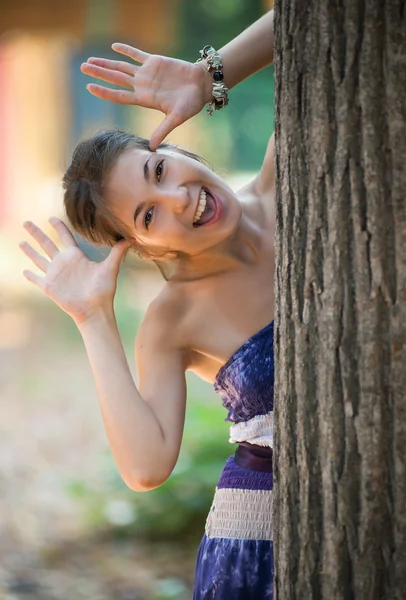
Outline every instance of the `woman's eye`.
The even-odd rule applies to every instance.
[[[152,221],[154,209],[152,208],[145,213],[144,220],[145,227],[148,229]]]
[[[156,175],[158,182],[160,181],[163,173],[163,166],[164,160],[163,160],[156,164]]]

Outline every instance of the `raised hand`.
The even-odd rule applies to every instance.
[[[150,142],[150,148],[154,151],[163,140],[173,129],[201,111],[206,102],[211,101],[211,92],[212,82],[210,77],[202,64],[195,64],[158,55],[152,55],[125,44],[116,43],[111,46],[115,51],[129,57],[142,65],[136,65],[123,61],[118,61],[92,57],[81,65],[81,72],[104,81],[131,89],[131,91],[111,89],[97,84],[91,84],[87,86],[88,91],[97,97],[119,103],[136,105],[162,111],[167,116],[153,133]]]
[[[62,221],[54,217],[49,221],[57,232],[61,241],[67,247],[61,251],[53,242],[40,228],[30,221],[24,223],[24,228],[39,244],[44,251],[48,258],[39,253],[26,241],[20,243],[20,247],[26,255],[46,276],[41,276],[28,269],[23,272],[26,279],[36,285],[78,324],[104,311],[112,309],[117,282],[117,277],[121,259],[129,243],[123,240],[115,245],[106,259],[100,263],[90,261],[78,246],[70,231]]]

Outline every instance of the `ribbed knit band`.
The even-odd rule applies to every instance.
[[[272,505],[273,493],[265,490],[254,490],[226,488],[216,490],[213,503],[207,519],[205,532],[208,538],[229,538],[259,540],[272,540]]]

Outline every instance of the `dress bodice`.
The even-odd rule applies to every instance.
[[[221,367],[215,378],[214,389],[221,396],[223,404],[228,411],[227,420],[235,423],[246,422],[255,418],[259,420],[261,415],[269,415],[273,410],[274,386],[274,353],[273,349],[274,335],[274,320],[246,341],[230,358],[225,365]]]
[[[219,479],[211,509],[206,522],[205,534],[199,549],[194,589],[200,590],[194,596],[194,600],[225,599],[254,599],[273,600],[273,525],[272,521],[273,479],[272,473],[274,362],[273,348],[274,326],[273,321],[242,345],[219,371],[215,379],[214,388],[221,396],[228,413],[227,419],[230,423],[230,442],[238,444],[235,454],[229,457]]]

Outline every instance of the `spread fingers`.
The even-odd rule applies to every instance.
[[[86,87],[89,92],[93,95],[103,99],[122,104],[136,104],[136,98],[135,93],[123,90],[118,90],[109,88],[96,84],[88,84]]]
[[[94,57],[89,57],[84,65],[93,65],[107,69],[119,71],[128,75],[133,76],[136,71],[137,67],[129,62],[123,61],[119,61]]]
[[[120,71],[112,70],[95,65],[96,64],[83,63],[81,66],[81,71],[88,75],[116,85],[128,87],[132,88],[133,79],[133,75],[129,75],[124,73]]]
[[[138,49],[133,47],[126,44],[118,43],[113,43],[112,46],[113,50],[121,54],[128,56],[137,62],[144,63],[151,55]]]
[[[49,220],[50,223],[54,228],[58,234],[62,242],[66,247],[73,246],[77,247],[78,245],[73,235],[64,222],[56,217],[51,217]]]
[[[26,230],[38,243],[48,256],[52,259],[59,253],[59,249],[49,237],[36,225],[32,221],[27,221],[22,225]]]
[[[24,241],[19,244],[19,246],[26,256],[31,259],[32,262],[42,271],[46,274],[49,263],[45,258],[45,257],[39,254],[28,242]]]

